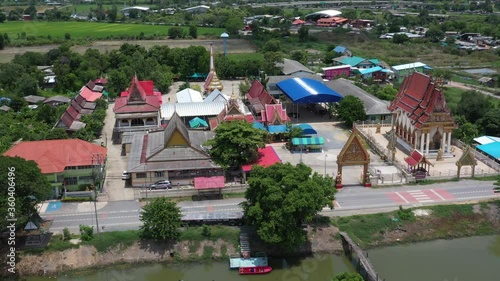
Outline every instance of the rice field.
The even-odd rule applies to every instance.
[[[26,36],[45,37],[50,36],[53,38],[64,38],[65,34],[69,33],[72,39],[82,38],[103,39],[114,36],[127,35],[139,35],[142,31],[145,36],[154,35],[166,35],[170,26],[162,25],[132,24],[85,22],[56,22],[34,21],[19,21],[17,22],[6,22],[0,25],[0,34],[7,33],[12,38],[16,38],[25,31]],[[226,30],[221,28],[203,27],[198,27],[198,36],[218,36]],[[189,27],[183,27],[187,33]]]

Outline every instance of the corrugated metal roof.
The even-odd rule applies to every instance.
[[[377,67],[373,67],[366,69],[360,69],[359,72],[363,75],[369,74],[372,73],[379,71],[380,71],[383,69],[379,66],[375,66]]]
[[[426,64],[419,62],[416,62],[412,63],[405,64],[393,66],[391,67],[395,70],[402,70],[426,66]]]
[[[282,90],[294,103],[311,103],[332,102],[336,102],[340,101],[343,97],[339,94],[333,90],[326,86],[321,82],[317,81],[307,78],[293,78],[277,83],[278,88]]]
[[[500,142],[500,137],[486,136],[482,136],[480,137],[474,138],[474,141],[477,142],[482,145],[491,143],[496,142]]]
[[[493,142],[486,144],[477,146],[476,148],[482,151],[496,159],[500,159],[500,142]]]
[[[218,115],[225,107],[225,102],[214,102],[210,103],[200,102],[195,102],[193,103],[169,103],[161,105],[161,115],[162,119],[169,120],[175,111],[181,117],[214,116]]]
[[[177,101],[179,103],[185,103],[198,102],[202,102],[203,100],[202,96],[200,92],[189,88],[188,88],[176,93]]]

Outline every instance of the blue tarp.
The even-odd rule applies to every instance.
[[[198,117],[196,117],[189,121],[189,124],[191,128],[208,127],[208,125],[206,121]]]
[[[282,81],[277,83],[278,88],[284,92],[292,101],[294,103],[310,104],[314,103],[331,102],[336,102],[340,101],[343,97],[339,94],[328,87],[321,82],[308,78],[300,78],[296,77]]]
[[[487,154],[496,159],[500,159],[500,142],[493,142],[488,144],[480,145],[476,146],[476,148],[482,151]]]
[[[264,130],[266,130],[267,131],[265,127],[262,123],[258,122],[254,122],[252,123],[253,127],[254,128]]]
[[[346,47],[342,46],[338,45],[340,46],[336,46],[333,50],[334,52],[339,53],[344,53],[346,51]]]

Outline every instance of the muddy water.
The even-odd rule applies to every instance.
[[[314,257],[302,259],[271,259],[269,265],[273,267],[273,271],[269,274],[256,276],[240,276],[237,270],[230,270],[227,262],[216,262],[204,264],[195,263],[191,263],[179,265],[161,265],[161,264],[137,266],[127,269],[109,269],[95,272],[88,275],[67,277],[62,276],[55,278],[31,277],[26,280],[31,281],[46,281],[50,280],[65,281],[92,281],[96,280],[103,281],[176,281],[180,280],[187,281],[228,281],[249,280],[270,281],[303,281],[307,280],[322,281],[330,281],[335,274],[347,271],[351,271],[354,269],[346,258],[334,255],[319,255]]]
[[[451,240],[440,240],[409,245],[401,245],[369,250],[369,256],[377,272],[387,281],[498,281],[500,274],[500,236],[487,236],[485,237],[475,237]],[[65,281],[170,281],[222,281],[254,280],[265,281],[330,281],[334,274],[353,270],[351,264],[343,257],[332,255],[321,255],[313,258],[297,259],[278,259],[270,260],[271,266],[275,269],[270,274],[258,276],[239,276],[237,271],[228,269],[228,262],[218,262],[203,264],[164,265],[160,264],[137,266],[126,269],[109,269],[93,272],[88,275],[67,277],[61,276],[56,278],[30,277],[27,281],[46,281],[50,280]]]

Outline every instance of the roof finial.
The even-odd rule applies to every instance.
[[[213,48],[213,44],[214,43],[210,42],[210,70],[214,70],[214,63]]]
[[[232,83],[232,93],[231,98],[232,100],[236,100],[236,96],[234,90],[234,83]]]

